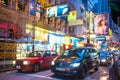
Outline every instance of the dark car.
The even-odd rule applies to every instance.
[[[50,68],[51,64],[51,61],[58,55],[56,51],[50,50],[47,50],[43,51],[37,51],[31,52],[31,53],[27,55],[27,57],[19,59],[18,59],[15,61],[13,61],[14,67],[16,70],[21,71],[32,71],[36,72],[40,70],[41,69],[46,68]]]
[[[101,51],[97,54],[99,54],[98,59],[99,65],[108,65],[111,61],[111,57],[107,51]]]
[[[120,51],[118,50],[113,50],[112,52],[113,56],[113,60],[116,66],[116,60],[117,62],[119,55],[120,57]]]
[[[114,68],[116,72],[116,78],[117,76],[119,80],[120,78],[120,51],[118,50],[113,50],[113,58],[114,64]]]
[[[64,51],[63,52],[63,53],[54,59],[51,64],[52,66],[51,71],[56,74],[60,75],[71,76],[78,76],[85,77],[87,72],[92,69],[94,69],[96,72],[98,69],[98,61],[97,57],[98,57],[96,50],[91,48],[71,48],[73,49],[68,49]]]
[[[114,67],[116,71],[117,74],[116,77],[117,75],[120,80],[120,54],[117,58],[117,59],[114,64]]]

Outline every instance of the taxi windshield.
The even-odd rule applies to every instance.
[[[69,49],[67,50],[66,50],[60,55],[66,57],[68,56],[69,57],[82,57],[85,50],[84,49],[80,49],[76,50]]]
[[[42,56],[43,52],[44,51],[38,51],[40,52],[36,51],[34,52],[32,52],[27,55],[27,57],[38,57]]]

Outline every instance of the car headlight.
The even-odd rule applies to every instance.
[[[23,64],[25,65],[29,65],[31,63],[28,61],[24,61]]]
[[[80,63],[74,63],[69,66],[76,67],[80,66]]]
[[[52,60],[51,65],[55,65],[55,62],[53,61]]]
[[[11,62],[15,65],[16,63],[16,61]]]
[[[103,59],[100,61],[105,62],[106,62],[106,59]]]

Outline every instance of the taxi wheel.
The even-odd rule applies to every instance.
[[[33,65],[33,70],[34,72],[38,72],[40,69],[40,67],[38,63],[37,63]]]

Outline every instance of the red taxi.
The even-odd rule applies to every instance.
[[[44,51],[36,51],[32,52],[29,54],[28,54],[26,58],[17,59],[16,61],[13,61],[14,68],[19,71],[32,71],[36,72],[40,70],[41,69],[45,68],[49,68],[51,66],[51,62],[53,59],[54,58],[58,55],[56,51],[51,50],[48,50]]]

